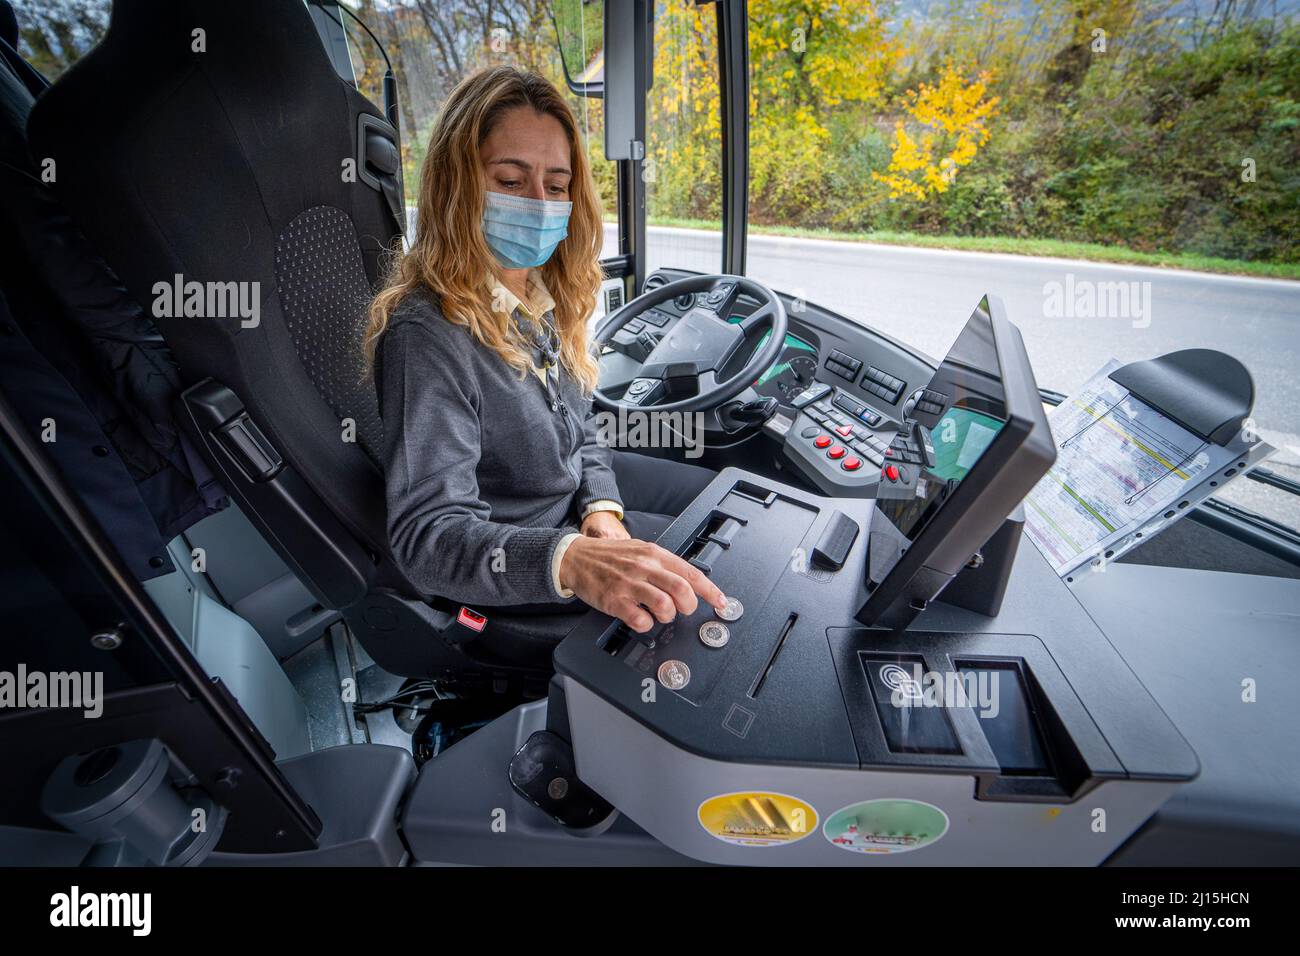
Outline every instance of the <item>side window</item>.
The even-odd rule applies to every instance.
[[[112,0],[12,0],[19,29],[18,53],[50,81],[54,81],[93,46],[101,38],[107,27]]]
[[[418,177],[430,134],[446,97],[462,78],[483,67],[506,64],[537,72],[552,81],[562,91],[568,92],[549,1],[533,0],[485,4],[456,0],[357,0],[352,8],[382,45],[396,75],[402,133],[403,169],[409,208],[415,206]],[[601,100],[568,95],[586,140],[587,152],[606,217],[606,256],[617,252],[616,165],[604,159]],[[383,102],[382,86],[387,64],[374,40],[352,18],[344,18],[358,88],[377,105]],[[597,26],[591,47],[594,58],[599,55],[600,38]]]

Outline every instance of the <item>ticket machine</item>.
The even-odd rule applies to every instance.
[[[557,649],[547,728],[532,735],[511,764],[516,789],[565,826],[596,826],[615,808],[668,847],[688,857],[715,863],[859,865],[865,863],[1098,864],[1199,768],[1195,754],[1065,585],[1031,545],[1020,549],[1018,504],[1051,466],[1056,452],[1019,333],[991,296],[976,309],[901,430],[878,433],[832,389],[816,387],[796,400],[797,418],[786,427],[785,458],[806,478],[836,496],[824,497],[737,469],[725,469],[659,541],[705,571],[733,601],[723,616],[706,606],[642,635],[594,612]],[[568,746],[579,787],[555,786],[555,756]]]

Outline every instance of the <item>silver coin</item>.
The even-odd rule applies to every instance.
[[[657,674],[660,684],[671,690],[680,690],[688,684],[691,676],[689,667],[683,661],[673,660],[666,660],[659,666]]]
[[[702,642],[709,647],[720,648],[728,643],[730,635],[729,629],[723,622],[710,620],[703,623],[699,629],[699,636]]]
[[[715,612],[721,619],[729,622],[738,620],[744,614],[744,607],[740,600],[733,597],[728,597],[724,609]]]

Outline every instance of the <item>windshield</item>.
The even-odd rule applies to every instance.
[[[1128,2],[949,0],[901,3],[749,0],[750,192],[747,273],[775,288],[858,320],[936,357],[945,353],[981,295],[998,293],[1024,336],[1041,387],[1069,394],[1111,357],[1127,362],[1197,346],[1239,357],[1256,378],[1255,427],[1278,450],[1267,467],[1300,479],[1300,412],[1294,374],[1300,356],[1300,188],[1294,160],[1300,147],[1300,35],[1296,3]],[[1300,526],[1300,499],[1254,482],[1235,482],[1222,496],[1294,527]]]

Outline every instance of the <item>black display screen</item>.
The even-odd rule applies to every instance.
[[[877,508],[904,535],[914,541],[997,437],[1007,419],[1006,395],[986,303],[982,302],[969,319],[923,393],[913,416],[928,431],[934,451],[934,467],[923,467],[913,498],[878,500]]]

